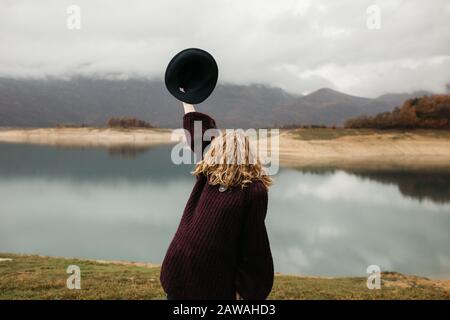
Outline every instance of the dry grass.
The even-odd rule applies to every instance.
[[[364,129],[354,129],[338,128],[334,129],[328,128],[297,128],[299,129],[283,130],[294,138],[307,141],[314,140],[331,140],[343,137],[358,137],[377,136],[380,138],[394,139],[392,140],[403,139],[408,140],[417,138],[446,139],[450,139],[450,131],[446,130],[428,130],[424,129],[410,130],[386,130]]]
[[[23,255],[0,254],[0,258],[11,258],[11,261],[0,261],[0,299],[165,299],[159,280],[160,267],[156,265],[115,261],[111,262]],[[366,285],[366,278],[360,277],[329,278],[276,275],[273,289],[269,299],[449,299],[450,282],[445,280],[439,281],[433,281],[422,277],[408,276],[396,273],[383,273],[382,290],[367,290]],[[70,290],[66,288],[66,281],[69,275],[65,272],[70,264],[78,265],[81,270],[81,290]]]

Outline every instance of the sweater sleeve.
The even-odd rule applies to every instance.
[[[199,112],[189,112],[184,115],[183,120],[183,126],[186,131],[190,134],[187,137],[187,142],[190,146],[192,151],[196,152],[195,148],[195,144],[198,143],[199,147],[201,144],[201,150],[198,150],[203,154],[204,149],[209,145],[210,141],[206,141],[203,138],[205,131],[209,129],[216,129],[216,124],[214,119],[207,115]],[[202,130],[194,130],[198,128]]]
[[[235,282],[237,291],[241,297],[247,300],[261,300],[267,298],[272,288],[274,276],[274,272],[273,261],[268,237],[264,221],[266,216],[267,208],[268,196],[266,187],[260,182],[254,182],[249,186],[248,203],[249,210],[247,211],[243,221],[244,221],[238,249],[237,273]]]

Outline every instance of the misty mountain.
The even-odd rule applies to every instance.
[[[276,108],[277,113],[281,116],[277,119],[280,124],[286,123],[315,124],[340,125],[348,118],[350,114],[374,114],[392,109],[391,105],[371,99],[352,96],[335,91],[327,88],[323,88],[303,97],[298,98],[286,105]]]
[[[378,101],[383,102],[396,107],[400,107],[403,103],[405,100],[416,97],[421,97],[426,95],[430,95],[434,94],[428,91],[422,91],[424,90],[420,91],[416,91],[412,93],[409,93],[385,94],[378,97],[377,98]]]
[[[95,125],[104,125],[110,117],[130,116],[139,118],[159,127],[181,127],[182,105],[168,93],[162,81],[142,79],[114,80],[83,78],[73,78],[69,80],[55,79],[36,80],[0,78],[0,126],[29,127],[46,127],[64,123]],[[384,111],[389,111],[403,102],[408,95],[386,95],[373,99],[352,96],[329,89],[321,89],[305,96],[289,94],[281,89],[259,85],[240,85],[222,84],[217,86],[210,98],[198,106],[198,110],[215,117],[220,127],[263,127],[296,123],[305,124],[315,124],[340,125],[348,118],[364,114],[371,115]]]

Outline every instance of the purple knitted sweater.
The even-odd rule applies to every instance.
[[[267,190],[261,181],[255,181],[243,189],[239,187],[220,192],[218,186],[209,185],[206,176],[198,177],[188,200],[178,228],[165,256],[162,266],[160,279],[165,292],[176,299],[234,299],[237,290],[244,299],[265,299],[271,291],[274,277],[273,262],[267,233],[264,221],[266,216],[268,196]],[[202,121],[202,131],[215,127],[215,121],[205,114],[193,112],[186,114],[183,119],[184,128],[190,132],[190,136],[193,137],[194,121]]]

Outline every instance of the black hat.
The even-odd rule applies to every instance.
[[[203,50],[195,48],[190,48],[182,51],[175,55],[170,62],[167,67],[165,75],[165,83],[168,90],[175,98],[184,102],[192,104],[198,104],[205,100],[213,91],[217,82],[218,76],[218,68],[216,62],[211,54]]]

